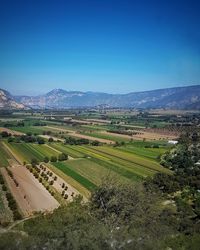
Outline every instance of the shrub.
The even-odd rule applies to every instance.
[[[32,167],[33,166],[34,167],[38,164],[38,160],[34,158],[31,160]]]
[[[44,144],[45,142],[45,140],[43,138],[39,137],[37,137],[37,140],[38,144]]]
[[[2,188],[3,191],[7,191],[7,188],[5,184],[4,185],[3,183]]]
[[[47,163],[49,162],[49,157],[45,156],[44,158],[44,162]]]
[[[10,143],[14,141],[15,140],[14,137],[9,137],[7,141],[9,142],[7,143]]]
[[[6,131],[2,131],[1,134],[2,137],[5,138],[11,136],[11,134],[10,134]]]
[[[60,161],[64,161],[68,159],[68,155],[64,153],[61,153],[58,157],[59,162]]]
[[[57,157],[55,156],[51,156],[51,162],[57,162]]]
[[[54,140],[51,136],[48,140],[49,143],[50,141],[50,143],[54,141]]]
[[[48,183],[51,185],[55,184],[54,183],[54,181],[52,180]]]

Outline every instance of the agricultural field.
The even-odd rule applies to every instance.
[[[120,142],[126,142],[130,141],[130,138],[122,137],[120,137],[114,134],[108,134],[108,133],[106,134],[102,133],[102,130],[101,132],[97,131],[93,131],[95,132],[82,132],[82,134],[96,138],[98,138],[112,141],[117,142],[117,141]]]
[[[53,148],[59,151],[60,152],[66,153],[67,154],[73,158],[83,158],[84,156],[84,154],[80,152],[79,153],[76,149],[76,146],[61,144],[63,143],[52,143],[50,144],[51,148]]]
[[[124,146],[120,147],[104,146],[85,146],[65,145],[62,143],[48,143],[41,145],[33,143],[10,143],[4,142],[8,148],[12,151],[13,155],[17,156],[21,163],[25,162],[30,163],[32,159],[36,159],[41,162],[44,160],[44,157],[58,156],[61,152],[70,156],[69,160],[65,162],[50,163],[55,167],[60,170],[75,181],[69,183],[76,188],[76,184],[77,182],[90,192],[98,185],[99,185],[104,177],[109,175],[114,177],[123,182],[139,181],[148,176],[152,176],[155,172],[169,172],[169,171],[160,166],[158,162],[158,156],[166,149],[156,148],[150,148],[146,149],[142,147]]]
[[[9,154],[8,154],[3,146],[2,142],[0,140],[0,167],[7,166],[9,164],[8,159],[10,158]]]
[[[44,145],[40,145],[32,143],[9,143],[5,142],[6,144],[11,150],[15,155],[17,155],[21,162],[22,164],[25,160],[25,162],[30,163],[32,159],[36,159],[40,161],[43,161],[44,157],[57,156],[58,156],[59,153],[49,146],[45,144]]]
[[[56,162],[58,163],[54,163],[52,164],[67,175],[69,176],[78,182],[84,187],[90,191],[92,191],[96,186],[95,184],[83,176],[84,175],[79,174],[77,170],[76,170],[72,167],[70,167],[70,164],[61,162]]]
[[[7,131],[8,135],[4,134],[0,139],[0,165],[6,181],[8,190],[12,193],[13,197],[16,201],[15,209],[19,208],[19,212],[25,217],[32,215],[37,211],[51,210],[72,200],[74,195],[81,194],[85,202],[90,196],[92,191],[94,190],[108,177],[116,180],[120,183],[136,183],[141,182],[147,177],[152,176],[160,172],[170,174],[173,172],[162,167],[159,163],[162,155],[172,147],[168,144],[166,140],[147,138],[144,140],[127,135],[131,131],[136,131],[145,133],[149,130],[155,138],[159,138],[161,131],[168,132],[173,131],[166,128],[147,128],[144,122],[132,122],[128,112],[117,114],[115,112],[104,117],[100,114],[94,113],[81,112],[69,111],[70,120],[66,119],[64,114],[57,114],[56,111],[49,115],[36,113],[35,115],[17,114],[12,118],[2,120],[1,125],[1,131]],[[4,193],[0,187],[0,220],[4,211],[10,224],[19,215],[15,213],[15,218],[7,206],[7,202]],[[12,179],[5,170],[5,166],[11,171],[15,182]],[[109,132],[118,130],[125,134],[120,134]],[[162,127],[161,123],[165,126],[164,122],[160,121],[156,126]],[[48,199],[45,206],[43,200]],[[67,187],[66,191],[63,187],[63,185]],[[154,122],[158,122],[157,117]],[[16,188],[16,182],[19,184]]]
[[[26,126],[22,127],[10,127],[11,130],[20,132],[25,134],[27,133],[38,134],[42,134],[44,130],[45,132],[46,130],[44,125],[44,127],[30,126]]]
[[[159,157],[166,152],[166,148],[148,148],[138,147],[131,145],[129,146],[124,146],[118,147],[119,150],[124,152],[128,152],[145,158],[149,158],[150,159],[159,161]]]
[[[139,181],[158,172],[170,172],[159,165],[159,157],[168,149],[164,145],[165,141],[154,142],[130,140],[130,138],[122,135],[108,133],[104,133],[105,129],[114,127],[114,125],[96,124],[81,125],[79,124],[75,127],[60,125],[50,122],[45,126],[33,126],[35,122],[34,120],[27,121],[26,119],[24,127],[13,127],[11,128],[27,134],[29,132],[41,134],[45,131],[51,131],[54,136],[56,133],[58,140],[61,136],[83,137],[95,140],[100,139],[100,142],[105,142],[110,141],[120,143],[124,142],[121,146],[103,145],[99,146],[83,145],[68,145],[63,143],[64,139],[60,139],[62,142],[54,142],[48,143],[46,140],[45,144],[40,145],[36,143],[28,143],[22,142],[18,143],[5,141],[3,142],[17,160],[22,164],[23,162],[30,163],[32,159],[36,159],[41,163],[45,157],[51,158],[53,156],[57,157],[62,153],[69,155],[69,160],[64,162],[56,162],[51,163],[52,166],[70,178],[72,185],[76,186],[81,185],[90,192],[98,185],[99,185],[104,177],[108,175],[114,176],[122,182]],[[2,163],[7,164],[6,157],[1,159]],[[158,143],[158,148],[151,147]],[[0,154],[3,149],[1,146]],[[46,137],[47,140],[50,136]]]
[[[10,177],[5,169],[3,169],[2,173],[8,184],[9,188],[12,192],[12,193],[16,200],[22,214],[26,217],[31,215],[35,212],[44,211],[51,211],[58,207],[60,205],[59,204],[49,193],[39,181],[35,179],[35,177],[23,166],[17,166],[15,167],[11,167],[9,168],[12,173],[14,180],[18,183],[18,187],[16,189],[16,185],[14,182]]]
[[[69,136],[77,138],[87,139],[91,141],[96,140],[102,143],[113,144],[114,142],[114,141],[101,137],[90,136],[90,134],[85,133],[81,131],[81,132],[73,130],[71,130],[59,127],[51,126],[47,126],[47,128],[52,130],[55,131],[59,131],[59,132],[64,134],[65,133],[66,133],[68,137]]]

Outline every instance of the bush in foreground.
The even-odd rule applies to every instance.
[[[0,246],[5,246],[9,249],[64,249],[137,249],[141,250],[150,249],[194,249],[195,245],[198,246],[199,238],[194,235],[185,235],[179,232],[179,226],[176,214],[171,207],[163,207],[162,203],[163,201],[159,193],[152,191],[148,191],[141,185],[120,185],[112,181],[107,180],[93,192],[90,201],[86,204],[81,202],[80,197],[75,197],[73,202],[66,206],[58,208],[53,214],[42,215],[24,222],[20,227],[20,231],[26,232],[19,235],[16,230],[13,234],[8,233],[3,234],[0,240]]]

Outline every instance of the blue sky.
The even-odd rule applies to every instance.
[[[44,93],[54,88],[62,88],[68,90],[95,91],[114,93],[123,93],[160,88],[190,85],[200,84],[200,1],[168,0],[140,0],[136,1],[120,0],[73,0],[69,1],[33,0],[0,0],[0,87],[8,90],[14,94],[39,94]]]

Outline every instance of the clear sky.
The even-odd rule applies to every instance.
[[[186,0],[136,0],[69,0],[52,0],[0,0],[0,87],[8,90],[14,94],[39,94],[44,93],[54,88],[62,88],[67,90],[98,91],[112,93],[124,93],[136,91],[170,87],[200,84],[200,0]]]

